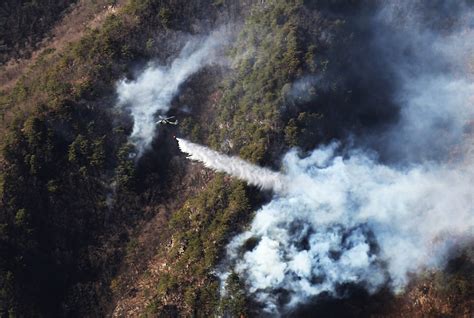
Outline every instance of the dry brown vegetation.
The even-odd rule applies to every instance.
[[[46,35],[41,42],[35,45],[36,48],[30,48],[29,57],[16,59],[12,58],[2,65],[0,65],[0,91],[4,91],[12,88],[20,77],[33,65],[37,62],[39,58],[47,52],[54,51],[60,52],[69,44],[78,41],[84,34],[87,29],[99,28],[109,14],[117,12],[125,1],[116,1],[116,4],[112,6],[109,0],[80,0],[72,5],[52,29]]]
[[[318,22],[316,37],[327,28],[340,29],[341,23],[301,9],[303,1],[200,1],[174,0],[120,1],[112,8],[107,0],[81,0],[71,8],[28,59],[11,61],[0,70],[0,106],[3,119],[0,161],[0,251],[13,257],[0,259],[0,310],[20,316],[113,316],[122,317],[183,315],[209,317],[219,312],[240,317],[251,310],[244,297],[223,309],[219,299],[217,278],[211,273],[220,260],[225,243],[250,220],[253,210],[261,204],[258,192],[240,183],[189,163],[178,151],[169,131],[162,131],[148,154],[138,164],[129,158],[131,147],[126,141],[131,127],[112,111],[114,82],[134,70],[136,62],[158,56],[164,60],[177,52],[176,40],[181,33],[202,31],[214,19],[226,20],[231,14],[242,15],[237,3],[266,10],[263,14],[246,15],[245,31],[231,53],[236,59],[235,67],[229,74],[213,68],[205,69],[184,85],[181,96],[173,102],[173,112],[185,104],[196,105],[191,114],[180,113],[180,133],[193,140],[241,155],[256,162],[269,162],[288,146],[312,147],[326,138],[334,138],[330,118],[313,111],[279,113],[285,90],[294,78],[306,72],[324,72],[331,56],[328,44],[322,41],[317,48],[305,42],[314,39],[304,32]],[[470,259],[462,259],[450,272],[429,273],[413,282],[403,295],[386,297],[372,312],[368,303],[347,306],[376,317],[468,317],[473,311],[472,283],[465,279],[471,275]],[[250,40],[255,41],[259,63],[251,57],[238,59]],[[336,102],[322,109],[330,113]],[[235,293],[241,292],[237,276]],[[341,103],[347,97],[343,96],[333,100]],[[150,51],[146,43],[155,43]]]

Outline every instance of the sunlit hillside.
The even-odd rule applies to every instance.
[[[0,9],[0,317],[473,317],[474,311],[474,3],[470,0],[361,0],[61,0],[3,0]]]

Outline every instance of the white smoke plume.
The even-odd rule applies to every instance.
[[[228,247],[228,259],[237,273],[245,280],[251,293],[266,306],[267,311],[277,313],[279,309],[278,290],[284,290],[290,293],[289,307],[305,301],[324,292],[337,296],[337,288],[348,283],[362,284],[370,293],[388,283],[397,291],[407,283],[408,275],[421,269],[441,266],[448,249],[461,240],[474,235],[474,168],[473,164],[458,166],[448,165],[416,166],[409,169],[395,169],[377,163],[365,154],[355,152],[345,159],[334,155],[335,145],[314,151],[309,158],[300,159],[294,151],[287,154],[284,160],[290,190],[284,196],[277,196],[257,212],[249,230],[234,238]],[[244,251],[245,242],[251,238],[259,241],[252,250]]]
[[[180,86],[192,75],[205,66],[219,61],[221,55],[220,51],[227,42],[229,36],[228,29],[222,28],[205,37],[195,37],[188,41],[176,59],[169,65],[160,65],[152,61],[138,78],[132,81],[122,80],[117,84],[118,102],[119,107],[130,111],[134,122],[133,129],[130,139],[137,148],[139,156],[149,146],[154,137],[156,125],[156,115],[164,115],[169,111],[171,101],[179,92]]]
[[[474,166],[472,162],[455,164],[414,166],[406,169],[397,169],[378,163],[369,155],[354,151],[345,158],[335,155],[338,145],[334,144],[314,151],[310,156],[302,159],[293,150],[286,155],[283,162],[284,175],[260,168],[235,157],[229,157],[182,139],[178,139],[181,150],[211,169],[228,173],[259,187],[276,190],[275,198],[257,212],[249,230],[235,237],[227,247],[227,263],[232,264],[232,270],[245,280],[251,293],[274,315],[280,312],[278,290],[284,290],[290,293],[290,300],[284,308],[290,308],[324,292],[337,296],[337,288],[347,283],[362,284],[371,293],[388,284],[395,290],[401,290],[407,282],[409,273],[415,273],[423,268],[433,268],[443,265],[447,251],[458,242],[474,235]],[[258,240],[256,246],[250,251],[242,250],[249,239]],[[224,282],[229,273],[227,267],[220,275]]]
[[[404,11],[410,9],[409,2],[400,1],[393,7],[385,6],[374,21],[386,28],[395,35],[381,34],[380,45],[385,47],[388,58],[394,61],[393,67],[397,69],[397,90],[394,99],[401,109],[399,122],[382,135],[373,137],[397,160],[388,164],[381,163],[373,152],[355,149],[340,154],[337,143],[315,150],[308,157],[300,158],[296,151],[288,152],[283,161],[285,191],[277,190],[272,201],[259,209],[249,229],[232,240],[227,247],[227,258],[218,272],[223,282],[232,270],[243,280],[249,292],[273,315],[278,315],[322,294],[338,297],[342,288],[348,284],[363,286],[371,293],[384,286],[391,286],[394,291],[402,290],[407,283],[410,275],[424,269],[442,268],[451,249],[474,237],[474,156],[469,151],[473,136],[474,110],[474,86],[471,75],[467,71],[474,47],[472,26],[442,34],[423,29],[416,22],[417,17]],[[406,27],[398,22],[400,17],[410,20]],[[240,178],[249,179],[246,172],[240,172]],[[464,14],[472,18],[472,9]],[[213,166],[202,159],[206,165]]]
[[[282,177],[279,173],[272,171],[268,169],[259,167],[249,163],[239,158],[223,155],[206,147],[196,144],[180,138],[177,138],[180,150],[189,155],[189,159],[201,162],[207,167],[216,171],[227,173],[262,189],[269,190],[282,191],[284,183]]]

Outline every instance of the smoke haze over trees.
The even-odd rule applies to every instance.
[[[229,0],[131,0],[110,2],[103,23],[85,27],[79,39],[59,49],[43,50],[11,85],[0,84],[1,141],[0,164],[0,317],[134,317],[219,316],[228,317],[280,316],[407,317],[471,317],[474,265],[473,238],[474,130],[473,3],[467,0],[407,1]],[[0,5],[0,60],[15,64],[15,57],[29,57],[21,48],[32,50],[50,29],[67,21],[70,2],[8,1]],[[156,124],[159,115],[176,116],[178,126]]]

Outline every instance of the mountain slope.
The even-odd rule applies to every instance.
[[[376,134],[399,120],[400,109],[393,101],[393,74],[383,60],[366,59],[374,53],[372,31],[361,21],[375,10],[376,4],[351,1],[298,1],[132,0],[105,14],[100,23],[76,34],[71,44],[45,50],[23,69],[17,82],[0,93],[2,109],[0,235],[0,262],[0,316],[39,317],[67,316],[162,317],[219,315],[237,317],[266,315],[244,278],[233,271],[224,284],[229,292],[223,297],[216,271],[225,261],[225,247],[232,237],[248,228],[256,210],[271,199],[270,194],[190,162],[179,150],[172,135],[178,135],[250,161],[279,169],[282,155],[295,145],[304,153],[336,138],[349,148],[354,137]],[[441,316],[468,317],[472,310],[472,251],[469,246],[454,256],[445,271],[422,271],[402,294],[395,295],[386,287],[372,295],[359,286],[340,286],[346,297],[337,298],[325,293],[285,315],[291,316],[312,316],[315,312],[330,315],[404,317]],[[117,84],[121,79],[136,80],[151,60],[164,67],[173,62],[192,35],[203,36],[224,24],[231,25],[234,32],[224,63],[207,65],[183,82],[176,97],[172,99],[170,112],[179,117],[180,127],[160,127],[147,152],[138,158],[129,139],[133,129],[130,114],[117,108]],[[252,250],[259,242],[250,238],[241,253]],[[282,303],[286,301],[284,291],[277,291]],[[44,26],[52,24],[49,14]],[[443,25],[451,25],[447,17]]]

